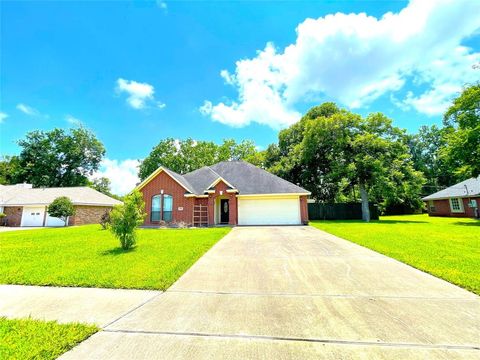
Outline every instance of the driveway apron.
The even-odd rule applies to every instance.
[[[110,324],[82,344],[63,356],[64,359],[114,359],[190,358],[203,359],[222,358],[235,359],[258,358],[302,359],[315,358],[405,358],[414,359],[437,358],[480,358],[480,297],[458,287],[385,256],[311,227],[236,227],[195,264],[167,291]]]

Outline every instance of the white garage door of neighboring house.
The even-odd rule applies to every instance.
[[[301,224],[300,207],[299,197],[283,198],[253,198],[238,198],[238,225],[296,225]]]
[[[23,207],[22,217],[21,222],[21,226],[43,226],[45,207]]]

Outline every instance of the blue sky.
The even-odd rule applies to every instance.
[[[278,130],[295,122],[306,109],[324,101],[333,101],[362,114],[380,110],[391,117],[396,125],[413,132],[422,124],[441,123],[441,113],[465,83],[480,80],[480,71],[471,67],[480,61],[480,2],[473,0],[441,0],[435,1],[352,1],[164,2],[156,1],[64,2],[1,2],[0,154],[18,154],[16,142],[30,130],[74,127],[80,123],[93,130],[107,148],[107,158],[100,173],[111,178],[116,192],[125,192],[135,180],[136,160],[145,157],[157,142],[166,137],[220,141],[224,138],[251,139],[261,148],[276,140]]]

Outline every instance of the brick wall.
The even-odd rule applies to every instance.
[[[159,225],[160,222],[151,222],[151,211],[152,197],[156,195],[160,195],[162,189],[166,195],[167,194],[173,196],[172,221],[176,222],[181,221],[191,224],[193,220],[193,208],[194,198],[190,197],[185,197],[186,190],[166,173],[162,171],[153,179],[140,190],[143,195],[147,216],[144,222],[144,225],[151,226]],[[181,210],[178,208],[184,208]]]
[[[451,212],[450,203],[448,199],[436,200],[432,201],[434,202],[435,211],[433,213],[430,208],[429,202],[426,202],[428,211],[430,216],[439,216],[462,217],[473,217],[475,216],[473,208],[468,207],[468,203],[470,198],[463,198],[462,200],[463,204],[464,212],[461,213]],[[478,205],[480,205],[480,197],[474,197],[470,199],[476,199]]]
[[[300,196],[300,203],[301,217],[301,223],[307,225],[309,221],[308,216],[308,207],[307,196]]]
[[[23,208],[21,207],[4,207],[4,212],[6,215],[6,222],[8,226],[16,227],[21,225],[21,221]]]
[[[75,208],[75,215],[69,218],[69,225],[79,225],[92,224],[96,224],[100,223],[100,219],[107,209],[111,211],[112,207],[100,206],[90,206],[77,205]]]

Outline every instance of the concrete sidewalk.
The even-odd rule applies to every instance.
[[[63,323],[72,322],[92,323],[102,327],[106,326],[115,320],[149,301],[161,293],[157,291],[112,289],[32,286],[11,285],[0,285],[0,316],[11,318],[23,318],[30,317],[43,320],[56,320]]]
[[[167,291],[122,317],[62,357],[64,359],[146,359],[221,358],[238,359],[261,358],[303,359],[314,358],[405,358],[414,359],[437,358],[480,358],[480,302],[478,296],[385,256],[310,227],[237,227],[211,249]]]

